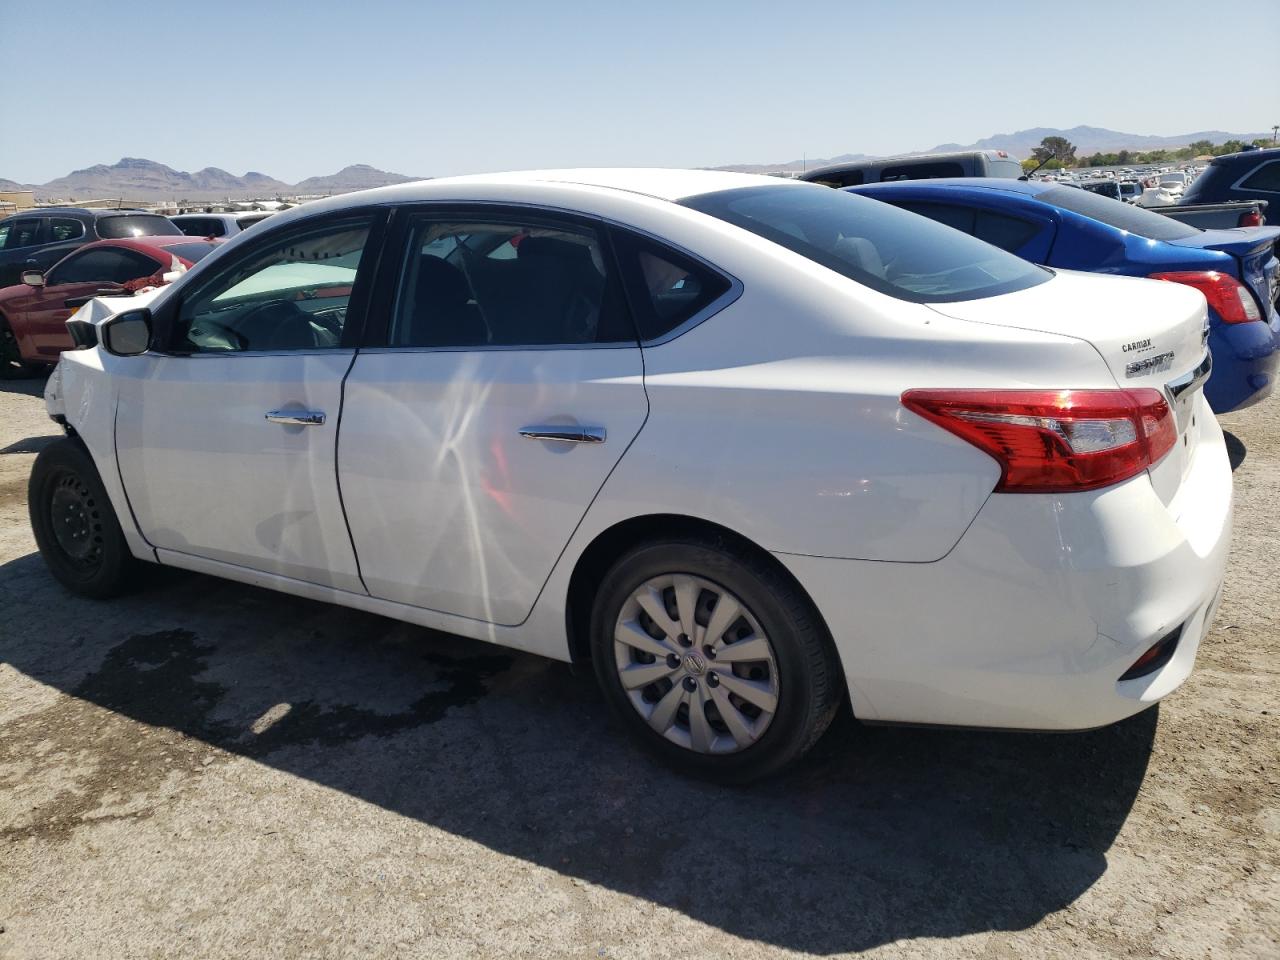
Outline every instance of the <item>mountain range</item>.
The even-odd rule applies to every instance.
[[[944,143],[927,150],[907,151],[900,155],[953,152],[969,150],[1004,150],[1019,160],[1028,157],[1045,137],[1062,136],[1076,146],[1077,156],[1087,156],[1099,152],[1110,153],[1122,150],[1143,151],[1180,148],[1202,139],[1218,144],[1235,139],[1247,143],[1257,138],[1270,137],[1270,132],[1241,134],[1215,130],[1195,132],[1171,136],[1157,136],[1129,133],[1088,126],[1079,126],[1068,129],[1040,127],[987,137],[970,144]],[[738,164],[714,168],[719,170],[754,173],[798,171],[825,165],[874,158],[875,154],[851,153],[827,158],[811,158],[773,163]]]
[[[207,167],[194,173],[176,170],[158,162],[139,158],[123,158],[114,165],[100,164],[73,172],[44,184],[25,185],[0,178],[0,191],[33,190],[38,199],[86,200],[90,199],[165,200],[268,198],[280,195],[296,195],[341,193],[422,179],[384,171],[362,164],[349,166],[329,176],[311,177],[293,185],[254,170],[239,177],[217,167]]]

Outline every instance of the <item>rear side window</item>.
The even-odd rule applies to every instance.
[[[865,179],[863,170],[858,170],[841,171],[824,174],[821,178],[817,178],[810,181],[827,187],[838,188],[862,185]]]
[[[50,286],[86,282],[105,282],[119,284],[149,276],[161,269],[161,263],[135,251],[117,248],[103,247],[72,254],[50,271],[47,282]]]
[[[1072,187],[1055,187],[1035,195],[1037,200],[1081,215],[1147,239],[1165,241],[1179,240],[1199,235],[1202,231],[1197,228],[1124,202]]]
[[[897,206],[971,235],[975,234],[975,213],[974,209],[950,204],[908,201],[896,203]]]
[[[225,235],[226,230],[224,222],[218,218],[184,218],[174,221],[180,231],[188,236],[203,237],[221,237]]]
[[[84,225],[78,220],[67,218],[50,218],[50,242],[58,242],[74,240],[84,236]]]
[[[804,184],[793,184],[722,191],[684,199],[682,204],[759,235],[859,283],[893,297],[911,302],[936,302],[977,299],[1024,289],[1049,280],[1051,273],[981,241],[891,205],[853,194]]]
[[[927,162],[906,164],[883,168],[880,178],[882,182],[918,179],[961,177],[965,176],[964,168],[959,162]]]
[[[10,222],[7,236],[5,242],[4,249],[9,250],[32,246],[39,243],[40,219],[23,219]]]
[[[986,164],[987,176],[995,178],[1007,178],[1016,179],[1021,177],[1024,172],[1021,164],[1014,160],[1004,159],[987,159]]]
[[[1239,189],[1246,189],[1267,192],[1280,192],[1280,161],[1274,161],[1263,165],[1255,170],[1244,180],[1240,184]]]
[[[642,342],[653,341],[669,334],[715,303],[731,289],[731,281],[710,267],[650,239],[620,230],[614,232],[614,239],[636,325]]]
[[[975,237],[1009,252],[1016,252],[1038,234],[1041,228],[1038,224],[1019,218],[984,210],[976,212]]]
[[[513,220],[494,221],[421,218],[411,225],[390,336],[392,346],[481,348],[635,342],[635,331],[622,299],[619,279],[608,269],[600,240],[595,230],[548,222]]]
[[[147,235],[178,235],[182,233],[175,224],[166,217],[148,214],[124,214],[97,218],[96,225],[98,236],[103,239],[116,239]]]

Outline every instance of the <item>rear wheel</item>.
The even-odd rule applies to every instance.
[[[717,541],[690,540],[643,544],[619,559],[605,576],[593,607],[591,635],[596,676],[620,719],[645,746],[681,771],[726,782],[745,782],[774,773],[802,755],[827,728],[843,695],[839,667],[826,631],[807,598],[768,561]]]
[[[37,375],[41,370],[40,366],[31,364],[24,361],[18,347],[17,341],[6,319],[0,314],[0,379],[17,379],[31,377]]]
[[[88,597],[103,599],[120,594],[129,587],[138,564],[129,551],[118,521],[94,464],[84,449],[74,440],[62,439],[44,448],[37,456],[28,485],[28,504],[32,529],[41,554],[54,577],[70,590]]]

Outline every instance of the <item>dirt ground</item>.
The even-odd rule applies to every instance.
[[[867,952],[876,957],[1018,958],[1063,957],[1280,957],[1280,767],[1277,750],[1280,554],[1280,400],[1224,419],[1238,465],[1236,540],[1224,603],[1191,681],[1162,706],[1111,728],[1077,736],[868,729],[843,719],[799,771],[762,786],[734,791],[681,780],[636,754],[609,720],[589,678],[553,663],[370,616],[203,577],[160,571],[140,594],[105,605],[70,597],[44,571],[27,528],[24,486],[35,452],[57,432],[44,415],[39,382],[0,383],[0,958],[349,957],[766,957]]]

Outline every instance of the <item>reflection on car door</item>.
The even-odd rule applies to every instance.
[[[351,365],[368,286],[367,271],[380,235],[374,215],[366,213],[269,233],[220,265],[220,269],[157,315],[158,336],[167,351],[119,359],[120,400],[117,427],[117,449],[123,482],[141,532],[165,560],[190,567],[189,557],[224,563],[353,592],[363,592],[337,489],[335,451],[343,378]]]
[[[486,209],[403,215],[396,241],[400,256],[384,256],[389,328],[377,345],[360,352],[347,379],[339,448],[339,478],[364,582],[376,597],[499,624],[517,624],[527,616],[554,564],[607,476],[639,430],[647,413],[640,350],[605,243],[592,224],[521,211]]]

